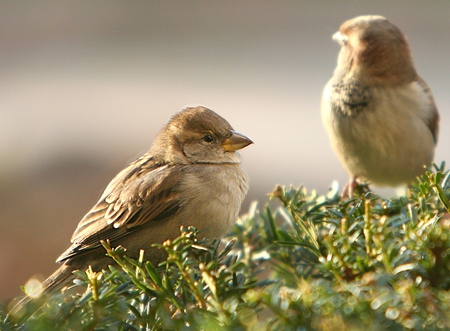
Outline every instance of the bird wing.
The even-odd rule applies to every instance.
[[[427,109],[428,110],[426,115],[425,122],[432,133],[435,144],[437,144],[438,137],[439,131],[439,125],[440,117],[431,90],[426,82],[418,76],[417,81],[423,90],[423,91],[427,96],[429,103]]]
[[[440,119],[438,111],[436,106],[433,100],[433,106],[430,110],[430,113],[428,119],[426,123],[432,133],[435,144],[436,145],[437,143],[439,131],[439,123]]]
[[[100,241],[108,239],[112,241],[128,235],[149,222],[164,221],[177,212],[182,203],[178,190],[180,176],[183,167],[157,163],[151,156],[144,156],[131,164],[117,175],[108,186],[98,202],[81,220],[71,238],[72,245],[56,261],[61,262],[81,252],[99,247]]]

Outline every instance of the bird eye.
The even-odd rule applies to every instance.
[[[203,139],[205,142],[210,143],[214,141],[214,137],[212,135],[208,134],[204,136]]]

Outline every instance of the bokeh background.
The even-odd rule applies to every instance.
[[[251,201],[257,199],[264,205],[267,201],[266,195],[277,184],[297,186],[301,184],[324,194],[335,179],[342,185],[347,181],[347,176],[332,151],[320,119],[320,101],[322,89],[335,68],[339,46],[330,38],[344,20],[363,14],[382,14],[400,27],[409,39],[418,71],[431,87],[441,114],[441,131],[435,161],[449,160],[450,82],[450,1],[391,0],[375,1],[172,1],[123,1],[109,0],[42,1],[0,1],[0,301],[22,294],[18,287],[35,274],[45,279],[56,267],[54,260],[68,245],[70,237],[78,222],[100,196],[102,190],[118,171],[149,148],[158,131],[171,115],[187,105],[206,105],[225,117],[237,130],[251,137],[256,143],[242,151],[244,165],[251,178],[251,187],[243,212]],[[389,198],[395,190],[378,190]]]

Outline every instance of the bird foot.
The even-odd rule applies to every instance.
[[[368,184],[367,183],[358,181],[357,177],[356,176],[352,178],[351,178],[350,182],[345,185],[343,190],[341,194],[341,198],[344,199],[347,197],[351,199],[352,198],[354,197],[355,193],[360,196],[366,193],[370,192],[370,188]]]

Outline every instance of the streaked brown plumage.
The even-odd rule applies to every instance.
[[[241,168],[239,155],[236,151],[252,143],[250,139],[234,131],[228,122],[211,110],[204,107],[197,107],[186,109],[174,115],[158,134],[149,152],[130,164],[111,181],[97,203],[79,223],[71,239],[71,245],[57,260],[62,266],[44,282],[44,291],[49,292],[59,289],[73,278],[73,271],[79,269],[84,270],[90,265],[97,271],[112,263],[112,259],[106,256],[100,240],[110,239],[112,247],[120,245],[126,248],[129,255],[137,257],[140,249],[145,249],[145,258],[157,264],[164,258],[162,251],[149,246],[179,236],[180,225],[193,226],[199,229],[207,229],[204,233],[208,238],[220,237],[228,232],[237,218],[243,200],[248,190],[248,177]],[[18,304],[13,311],[19,310],[30,298],[26,297],[24,301]]]
[[[350,189],[355,183],[356,177],[380,186],[395,186],[411,183],[416,177],[424,172],[424,166],[432,163],[438,135],[439,115],[432,94],[428,86],[416,73],[408,43],[402,32],[393,24],[381,16],[360,16],[343,23],[338,32],[332,37],[341,44],[337,67],[333,76],[325,87],[322,100],[322,116],[324,125],[329,135],[332,147],[352,179]]]

